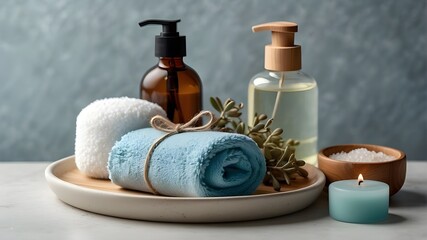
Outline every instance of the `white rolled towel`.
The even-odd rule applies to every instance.
[[[110,98],[94,101],[82,110],[77,117],[76,124],[75,155],[75,159],[78,169],[86,175],[95,178],[108,179],[108,171],[107,166],[109,153],[115,142],[128,132],[149,126],[149,122],[153,116],[158,115],[166,116],[164,110],[156,104],[144,100],[125,97],[119,98]]]

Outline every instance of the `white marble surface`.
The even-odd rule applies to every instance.
[[[320,238],[329,239],[427,239],[427,176],[425,172],[427,168],[427,162],[409,162],[406,182],[402,190],[391,198],[389,216],[385,223],[368,225],[337,222],[329,217],[328,212],[327,197],[324,193],[315,203],[306,209],[294,214],[272,219],[247,222],[216,224],[178,224],[149,222],[121,219],[85,212],[62,203],[48,187],[44,178],[44,170],[49,163],[7,163],[0,163],[0,239],[77,239],[81,240],[90,239],[234,239],[316,239]]]

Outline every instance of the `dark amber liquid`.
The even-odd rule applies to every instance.
[[[202,87],[200,79],[198,75],[194,70],[183,63],[182,58],[160,58],[159,64],[151,69],[142,79],[140,87],[140,98],[156,103],[162,107],[167,114],[167,117],[174,123],[186,123],[202,110]]]

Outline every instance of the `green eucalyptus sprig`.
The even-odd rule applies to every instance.
[[[211,106],[220,114],[216,120],[212,129],[216,131],[231,132],[247,135],[254,140],[263,153],[265,158],[267,169],[263,182],[267,185],[272,185],[276,191],[280,191],[281,187],[281,183],[291,184],[295,173],[303,177],[308,177],[308,172],[304,169],[300,167],[305,165],[304,160],[297,160],[295,156],[295,148],[300,142],[291,139],[284,141],[282,137],[283,129],[277,128],[271,131],[270,127],[274,119],[270,119],[264,114],[254,116],[253,126],[248,126],[241,120],[241,111],[244,107],[243,103],[237,104],[231,99],[227,99],[224,103],[217,97],[210,97]]]

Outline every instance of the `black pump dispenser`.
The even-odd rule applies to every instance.
[[[158,63],[147,71],[142,78],[140,85],[140,98],[157,104],[162,107],[171,121],[175,123],[185,123],[191,120],[197,114],[202,110],[202,83],[199,76],[196,71],[183,62],[183,58],[186,54],[186,36],[180,36],[177,30],[177,24],[181,20],[168,20],[150,19],[139,23],[140,27],[153,24],[158,25],[162,25],[162,32],[155,37],[155,56],[159,58]]]
[[[186,40],[185,36],[180,36],[177,30],[177,23],[181,21],[180,19],[176,20],[167,20],[151,19],[144,21],[140,22],[139,25],[141,27],[154,24],[157,25],[162,25],[163,28],[161,34],[155,36],[155,57],[181,57],[186,56]]]

